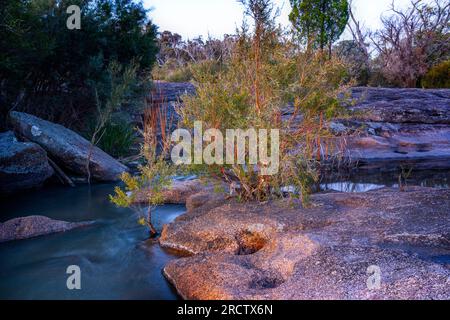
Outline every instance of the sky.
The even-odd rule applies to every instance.
[[[235,0],[144,0],[144,7],[151,9],[150,16],[154,23],[159,26],[159,31],[168,30],[182,35],[184,39],[191,39],[201,35],[204,39],[209,35],[216,38],[221,38],[225,34],[233,34],[237,26],[241,25],[243,14],[243,10],[242,5]],[[392,0],[354,0],[354,12],[358,20],[362,22],[364,26],[371,29],[375,29],[380,26],[380,16],[389,9]],[[277,21],[284,26],[290,26],[288,16],[291,8],[288,0],[274,0],[274,4],[280,8],[280,15]],[[396,7],[401,8],[407,7],[411,0],[395,0]],[[348,34],[344,34],[343,37],[348,37]]]

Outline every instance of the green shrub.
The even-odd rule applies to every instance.
[[[130,149],[136,141],[135,129],[128,121],[122,119],[118,120],[113,120],[107,123],[105,127],[98,145],[101,149],[112,156],[117,158],[124,157],[130,154]]]
[[[184,107],[179,109],[183,128],[192,129],[195,121],[201,121],[205,128],[214,128],[224,132],[228,129],[280,129],[279,146],[280,166],[277,174],[266,176],[262,174],[263,163],[253,165],[249,160],[249,150],[245,150],[245,164],[228,164],[211,166],[194,164],[190,167],[199,175],[208,178],[220,177],[225,181],[238,181],[239,188],[235,190],[241,200],[256,200],[263,201],[284,196],[283,187],[290,186],[294,191],[293,197],[300,196],[306,204],[312,182],[317,178],[316,164],[320,159],[326,136],[324,122],[342,112],[338,98],[343,91],[342,82],[348,77],[345,64],[337,58],[329,59],[326,54],[296,51],[296,44],[281,36],[282,32],[273,23],[269,4],[262,0],[247,10],[255,10],[251,16],[261,20],[254,23],[265,27],[250,32],[246,30],[240,33],[230,59],[220,69],[208,68],[198,68],[194,73],[194,83],[196,87],[196,96],[183,96]],[[290,120],[282,122],[283,107],[290,101],[294,101],[294,117]],[[296,114],[302,114],[304,118],[302,125],[297,129],[294,124]]]
[[[422,80],[422,87],[427,89],[436,88],[450,88],[450,60],[447,60],[431,68]]]
[[[189,82],[192,78],[192,73],[190,69],[189,65],[183,66],[173,66],[169,64],[166,64],[162,66],[158,66],[153,69],[152,74],[153,79],[157,80],[161,80],[171,82]]]
[[[176,66],[171,63],[167,63],[162,66],[155,67],[152,72],[153,79],[158,80],[162,80],[170,82],[188,82],[194,79],[194,75],[200,72],[204,72],[208,71],[210,73],[216,74],[220,71],[222,67],[221,63],[214,60],[206,60],[195,63],[190,63],[186,65],[182,66]]]

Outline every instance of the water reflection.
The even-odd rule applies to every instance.
[[[375,173],[369,174],[359,172],[361,173],[343,174],[337,174],[326,176],[324,177],[318,187],[319,191],[332,191],[352,193],[367,192],[380,189],[386,187],[399,188],[399,173]],[[406,180],[406,186],[416,186],[436,188],[449,188],[450,184],[450,171],[438,171],[431,170],[427,171],[412,171],[411,175]],[[403,186],[405,183],[404,178],[402,180]]]
[[[361,183],[345,182],[334,182],[336,183],[322,184],[320,185],[320,189],[323,191],[333,191],[351,193],[355,193],[366,192],[383,188],[385,187],[384,185],[370,184]]]

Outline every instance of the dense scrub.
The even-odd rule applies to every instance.
[[[260,157],[255,165],[251,150],[255,146],[247,143],[243,150],[234,142],[226,152],[230,152],[234,163],[220,163],[220,149],[217,136],[204,139],[200,146],[191,146],[185,162],[170,170],[162,164],[170,149],[163,139],[163,156],[155,156],[155,134],[158,121],[148,126],[144,133],[151,133],[142,148],[147,163],[140,168],[141,174],[136,177],[124,176],[125,190],[117,189],[113,200],[117,205],[128,206],[133,205],[136,194],[150,186],[149,203],[154,204],[162,198],[156,196],[161,187],[159,183],[167,183],[162,174],[174,173],[176,169],[194,173],[218,186],[228,185],[231,194],[243,201],[264,201],[288,195],[302,198],[306,204],[313,181],[317,178],[316,167],[322,156],[328,131],[325,127],[325,122],[343,112],[338,97],[343,94],[350,83],[345,63],[334,56],[329,57],[328,52],[309,50],[304,50],[275,24],[273,7],[269,0],[242,1],[253,27],[250,31],[245,23],[238,33],[228,59],[222,61],[219,67],[214,63],[203,63],[201,67],[193,68],[193,82],[197,88],[195,96],[182,96],[183,104],[178,110],[181,118],[180,127],[194,133],[196,123],[201,122],[204,129],[215,129],[225,134],[227,129],[279,131],[279,139],[271,135],[265,143],[274,144],[279,154],[277,160],[278,170],[272,174],[264,173],[270,164]],[[193,161],[198,147],[205,150],[213,148],[214,158],[219,161],[212,163]],[[288,119],[283,118],[283,108],[289,103],[293,103],[294,111]],[[260,139],[259,153],[263,147],[269,149],[272,156],[275,150],[262,145]],[[304,119],[301,126],[296,119],[300,113]],[[157,167],[164,167],[160,174],[154,175]],[[286,192],[287,185],[291,189]]]
[[[329,1],[315,0],[291,0],[292,10],[290,17],[293,27],[292,37],[302,43],[304,47],[319,49],[329,55],[333,53],[346,62],[349,74],[359,86],[422,87],[421,79],[434,67],[450,58],[449,26],[450,20],[450,3],[442,0],[426,1],[413,1],[403,9],[398,8],[394,2],[381,18],[381,27],[376,30],[368,30],[354,13],[352,1],[342,0]],[[154,72],[154,78],[169,81],[187,81],[193,79],[192,67],[203,61],[212,61],[220,63],[229,59],[237,40],[235,36],[225,35],[223,40],[209,39],[205,41],[201,38],[185,41],[178,35],[165,31],[158,36],[160,50],[157,67]],[[352,40],[338,41],[345,27],[352,36]]]
[[[124,0],[76,0],[70,1],[38,0],[34,1],[18,0],[3,0],[0,9],[0,95],[2,120],[1,127],[5,126],[4,122],[7,112],[11,109],[28,112],[46,119],[57,122],[76,129],[83,129],[89,119],[95,118],[97,105],[105,103],[112,91],[110,65],[117,62],[123,72],[131,64],[136,64],[136,78],[126,94],[128,98],[139,96],[147,89],[143,85],[144,77],[155,62],[157,46],[155,41],[157,30],[148,18],[147,13],[140,1]],[[72,30],[67,29],[66,22],[70,15],[65,11],[69,5],[78,5],[81,10],[81,28]]]
[[[431,68],[427,73],[422,80],[422,86],[425,88],[450,88],[450,60],[447,60]]]

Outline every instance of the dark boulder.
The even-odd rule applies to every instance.
[[[90,170],[92,178],[98,181],[118,181],[122,173],[129,169],[97,147],[92,147],[91,143],[76,133],[60,125],[52,123],[28,114],[19,112],[11,112],[10,117],[16,131],[21,135],[43,147],[54,160],[63,167],[78,175],[87,176],[86,163],[91,151],[90,162]]]
[[[48,162],[45,150],[35,143],[19,142],[15,137],[13,132],[0,133],[0,193],[5,194],[40,186],[46,180],[53,175],[53,170]]]

